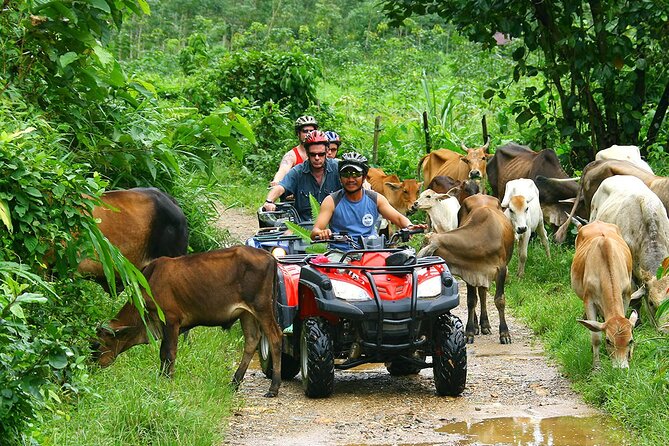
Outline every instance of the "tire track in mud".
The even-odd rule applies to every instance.
[[[513,344],[499,345],[498,315],[491,296],[488,296],[488,307],[493,334],[476,336],[474,344],[468,345],[468,373],[466,389],[458,398],[436,396],[431,369],[424,369],[417,375],[402,377],[390,377],[383,364],[369,364],[345,371],[336,370],[334,395],[324,399],[309,399],[304,394],[299,376],[291,380],[284,380],[277,398],[269,399],[262,397],[269,385],[256,360],[250,366],[238,395],[240,405],[226,427],[225,445],[342,445],[437,444],[452,445],[463,444],[461,435],[438,432],[444,425],[460,421],[471,422],[500,417],[526,417],[589,416],[599,414],[583,402],[580,396],[571,390],[569,382],[544,355],[542,346],[529,329],[507,313],[507,319]],[[255,232],[257,225],[256,217],[234,208],[225,210],[220,221],[221,227],[230,230],[232,241],[243,241]],[[466,323],[466,287],[460,284],[461,303],[454,313]]]

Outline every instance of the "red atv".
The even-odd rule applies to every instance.
[[[394,248],[398,241],[406,242],[415,231],[399,230],[386,246],[384,237],[356,242],[346,235],[335,235],[329,242],[346,242],[353,248],[338,256],[330,252],[328,256],[303,254],[279,258],[277,309],[278,320],[283,330],[282,378],[293,379],[300,370],[306,396],[315,398],[330,396],[334,389],[335,369],[347,369],[367,363],[385,363],[390,374],[398,376],[418,373],[422,368],[433,367],[436,391],[440,395],[458,396],[464,390],[467,370],[466,344],[462,321],[449,312],[459,304],[458,285],[442,258],[435,256],[417,259],[412,249]],[[272,367],[267,340],[263,338],[260,343],[259,354],[262,370],[267,377],[271,377]]]

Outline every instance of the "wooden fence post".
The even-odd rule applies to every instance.
[[[486,119],[486,115],[483,115],[482,120],[482,130],[483,140],[483,144],[486,144],[489,138],[488,132]]]
[[[426,148],[426,153],[430,154],[431,150],[431,140],[429,132],[429,128],[427,111],[423,111],[423,128],[425,136]]]
[[[379,135],[381,130],[380,126],[381,116],[377,116],[375,119],[374,136],[373,141],[373,145],[372,164],[376,165],[378,161],[378,143]]]

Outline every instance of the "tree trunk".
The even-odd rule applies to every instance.
[[[641,148],[641,155],[645,157],[648,155],[648,147],[653,144],[654,144],[658,135],[663,122],[666,115],[667,109],[669,106],[669,81],[665,86],[665,87],[655,112],[646,136],[646,140]]]

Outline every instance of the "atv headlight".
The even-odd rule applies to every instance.
[[[360,287],[350,283],[342,281],[336,280],[331,280],[333,291],[336,297],[348,301],[362,301],[371,299],[371,297],[367,291]]]
[[[282,247],[278,246],[274,248],[273,248],[271,252],[271,254],[276,258],[278,258],[282,257],[286,255],[286,250]]]
[[[436,297],[441,294],[442,288],[442,282],[440,276],[435,276],[428,279],[423,282],[418,284],[417,297],[420,298],[432,298]]]

